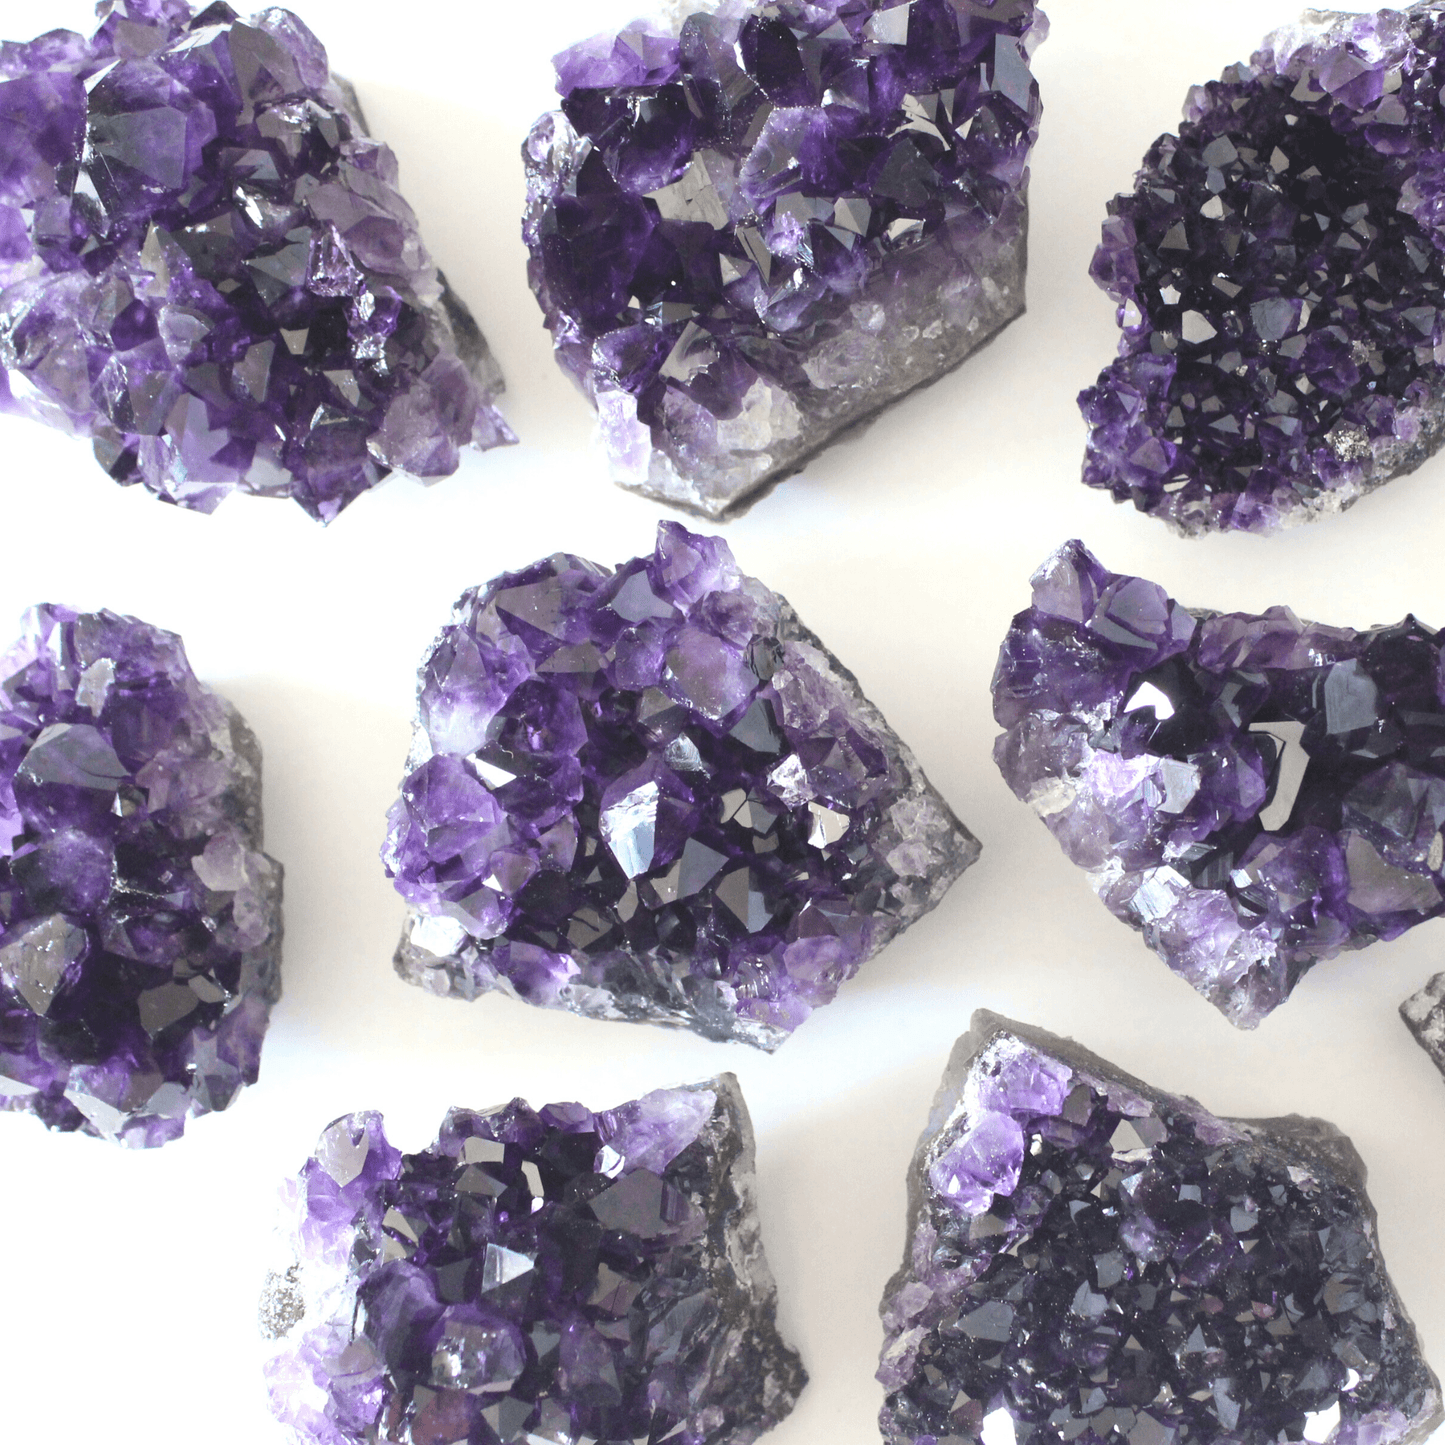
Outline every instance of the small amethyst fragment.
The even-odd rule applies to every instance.
[[[979,1011],[953,1053],[909,1173],[909,1225],[905,1259],[882,1300],[885,1340],[878,1376],[888,1393],[880,1421],[885,1445],[1050,1445],[1186,1445],[1413,1445],[1442,1421],[1440,1388],[1381,1259],[1363,1162],[1346,1136],[1326,1121],[1297,1116],[1253,1121],[1215,1118],[1192,1100],[1154,1090],[1068,1040]]]
[[[662,523],[655,552],[610,570],[562,553],[464,594],[420,670],[417,728],[400,798],[393,808],[382,861],[411,908],[395,961],[399,974],[430,991],[469,999],[489,989],[584,1015],[686,1026],[705,1036],[775,1048],[889,940],[932,908],[979,849],[850,675],[778,595],[739,571],[725,542]]]
[[[727,0],[664,29],[643,23],[581,43],[555,57],[562,110],[540,118],[527,142],[529,274],[560,362],[596,406],[614,476],[620,485],[715,518],[744,505],[760,488],[792,472],[843,429],[952,367],[1024,309],[1028,156],[1037,134],[1041,105],[1027,59],[1047,29],[1032,0],[787,0],[758,6]]]
[[[193,677],[180,638],[127,616],[43,605],[28,612],[21,639],[0,660],[0,1110],[31,1111],[51,1128],[106,1137],[132,1147],[151,1147],[180,1136],[187,1117],[226,1108],[243,1085],[255,1082],[270,1008],[280,994],[281,866],[261,852],[261,751],[236,709]]]
[[[1134,192],[1111,201],[1092,275],[1119,304],[1120,356],[1079,399],[1090,429],[1083,479],[1190,535],[1217,529],[1265,531],[1342,509],[1390,478],[1418,467],[1445,439],[1445,127],[1438,97],[1445,79],[1445,18],[1432,0],[1404,11],[1362,15],[1314,10],[1270,36],[1249,62],[1190,92],[1179,134],[1158,139],[1146,155]]]
[[[414,214],[396,190],[397,166],[391,150],[367,137],[354,92],[329,74],[325,49],[293,14],[272,8],[243,23],[224,2],[196,13],[182,0],[104,0],[101,25],[90,40],[64,30],[0,48],[0,410],[17,411],[91,438],[100,465],[123,486],[139,482],[167,501],[209,512],[231,491],[290,497],[325,522],[396,467],[430,479],[455,472],[461,445],[495,446],[515,440],[492,403],[502,379],[475,324],[436,270],[420,239]]]
[[[993,680],[995,716],[1004,729],[994,757],[1013,792],[1035,809],[1114,914],[1141,931],[1148,945],[1237,1025],[1251,1028],[1284,1000],[1315,962],[1399,933],[1445,911],[1445,706],[1440,693],[1442,636],[1410,616],[1397,625],[1360,631],[1300,621],[1286,606],[1258,616],[1189,610],[1145,579],[1109,573],[1076,541],[1053,555],[1033,578],[1033,606],[1013,619]]]
[[[1420,990],[1401,1005],[1400,1013],[1409,1029],[1441,1073],[1445,1076],[1445,972],[1436,975]]]
[[[753,1138],[737,1080],[729,1073],[698,1085],[658,1091],[597,1114],[578,1104],[553,1104],[535,1112],[520,1099],[490,1111],[451,1110],[434,1145],[404,1155],[387,1143],[378,1113],[357,1113],[333,1122],[290,1191],[295,1264],[269,1278],[260,1309],[264,1333],[283,1342],[267,1370],[273,1411],[298,1445],[356,1445],[379,1440],[431,1445],[748,1445],[790,1413],[807,1375],[776,1329],[776,1289],[763,1250],[753,1197]]]

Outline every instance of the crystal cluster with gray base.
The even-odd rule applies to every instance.
[[[1414,1445],[1442,1420],[1440,1390],[1381,1258],[1362,1160],[1341,1131],[1318,1119],[1222,1120],[1189,1099],[1153,1089],[1065,1039],[979,1011],[954,1050],[909,1172],[908,1240],[904,1262],[883,1297],[885,1344],[878,1373],[887,1393],[880,1421],[886,1445],[1278,1445]]]
[[[1312,10],[1268,37],[1248,65],[1231,66],[1219,81],[1192,88],[1179,134],[1160,137],[1146,155],[1133,192],[1112,200],[1092,275],[1119,305],[1120,356],[1079,399],[1090,429],[1083,480],[1191,535],[1218,528],[1266,531],[1340,510],[1438,450],[1445,435],[1445,131],[1439,97],[1445,77],[1445,25],[1437,0],[1368,15]]]
[[[687,1026],[706,1036],[775,1048],[888,941],[931,909],[980,850],[858,684],[778,595],[739,570],[725,542],[661,523],[654,552],[611,569],[562,553],[464,594],[422,666],[413,749],[383,851],[384,866],[411,907],[395,962],[402,976],[436,993],[471,999],[488,989],[590,1016]]]
[[[1031,0],[832,0],[752,6],[728,0],[664,26],[643,23],[576,45],[556,58],[562,109],[539,120],[527,142],[529,273],[559,360],[597,407],[602,436],[618,484],[714,518],[739,508],[850,425],[955,365],[1024,309],[1029,151],[1037,135],[1041,105],[1027,59],[1047,27]]]
[[[748,1445],[790,1412],[807,1378],[797,1357],[776,1332],[776,1288],[764,1254],[753,1197],[754,1161],[751,1126],[736,1079],[728,1073],[697,1085],[658,1091],[596,1114],[575,1102],[532,1110],[521,1099],[489,1111],[451,1110],[434,1145],[407,1155],[388,1144],[377,1113],[350,1114],[329,1126],[289,1192],[293,1262],[270,1276],[261,1305],[262,1332],[282,1341],[267,1370],[273,1410],[297,1445],[358,1445],[379,1440],[450,1445]]]
[[[0,660],[0,1109],[31,1112],[52,1128],[101,1136],[138,1148],[178,1138],[188,1117],[225,1108],[243,1085],[255,1082],[267,1019],[280,990],[282,867],[261,851],[261,757],[255,738],[234,708],[193,676],[179,637],[129,617],[43,605],[27,614],[22,638]]]
[[[1445,971],[1432,977],[1425,986],[1401,1005],[1400,1013],[1410,1031],[1443,1075],[1445,1075]]]
[[[1114,914],[1140,931],[1151,948],[1240,1027],[1253,1027],[1284,1000],[1316,962],[1400,933],[1445,912],[1445,704],[1440,695],[1443,637],[1415,619],[1359,631],[1300,620],[1285,606],[1257,615],[1188,609],[1147,579],[1110,573],[1076,540],[1059,549],[1033,577],[1033,606],[1014,617],[993,680],[995,717],[1006,730],[995,743],[995,759],[1014,793],[1033,807]]]
[[[195,11],[185,0],[105,0],[92,38],[61,30],[0,50],[0,410],[19,412],[93,439],[95,455],[111,478],[189,508],[210,512],[231,491],[290,497],[325,522],[395,469],[435,478],[455,472],[462,446],[492,447],[515,440],[493,404],[502,380],[476,325],[435,268],[397,183],[397,160],[388,148],[368,138],[354,92],[329,74],[326,51],[299,19],[275,7],[245,22],[224,2]]]

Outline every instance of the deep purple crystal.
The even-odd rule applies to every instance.
[[[662,523],[655,552],[610,570],[562,553],[464,594],[420,670],[417,728],[400,799],[393,807],[383,861],[411,908],[395,964],[402,976],[434,992],[469,998],[489,989],[595,1017],[652,1020],[772,1049],[891,938],[934,906],[979,848],[928,782],[911,753],[784,599],[739,571],[725,542]]]
[[[1440,1072],[1445,1076],[1445,971],[1432,977],[1425,986],[1401,1005],[1400,1012],[1408,1028]]]
[[[27,614],[21,639],[0,660],[0,1110],[29,1111],[55,1130],[78,1130],[141,1148],[179,1137],[187,1117],[227,1107],[243,1084],[255,1082],[268,1014],[280,991],[281,867],[261,850],[260,750],[236,709],[193,677],[179,638],[131,617],[42,605]]]
[[[728,0],[663,32],[644,23],[576,45],[555,58],[562,111],[542,117],[527,140],[529,272],[560,362],[594,403],[618,483],[714,517],[798,466],[842,428],[954,365],[1023,309],[1028,159],[1041,109],[1027,58],[1047,27],[1031,0],[828,0],[751,6]]]
[[[0,50],[0,405],[93,438],[96,457],[116,482],[142,484],[166,500],[208,512],[233,490],[292,497],[324,522],[397,467],[426,478],[450,474],[464,444],[488,447],[515,440],[492,403],[502,379],[473,320],[437,272],[418,235],[415,215],[398,192],[395,156],[368,137],[353,92],[330,76],[324,48],[293,14],[272,8],[244,23],[222,2],[195,13],[184,0],[107,0],[93,38],[59,30]]]
[[[572,1102],[533,1110],[520,1100],[485,1113],[453,1108],[433,1146],[405,1156],[388,1144],[377,1113],[352,1114],[330,1124],[291,1191],[295,1264],[271,1276],[261,1305],[263,1331],[284,1341],[268,1369],[272,1408],[298,1445],[361,1445],[378,1439],[424,1445],[597,1445],[601,1442],[748,1445],[790,1412],[807,1376],[775,1328],[776,1290],[763,1251],[753,1198],[753,1140],[737,1080],[724,1074],[703,1084],[659,1091],[598,1114]]]
[[[1251,61],[1190,92],[1179,134],[1162,136],[1147,153],[1133,193],[1111,201],[1092,275],[1119,304],[1120,356],[1079,399],[1090,429],[1083,479],[1191,534],[1213,529],[1267,530],[1341,509],[1383,482],[1420,464],[1445,438],[1445,257],[1445,119],[1438,100],[1445,77],[1445,19],[1428,0],[1407,11],[1361,15],[1314,12],[1270,36]]]
[[[1215,1118],[1193,1101],[1151,1088],[1065,1039],[979,1011],[955,1048],[910,1171],[908,1240],[904,1262],[883,1297],[885,1343],[878,1374],[887,1394],[880,1421],[886,1445],[1106,1445],[1277,1445],[1405,1445],[1425,1439],[1442,1418],[1440,1390],[1380,1256],[1362,1159],[1333,1124],[1298,1116],[1254,1121]]]
[[[1053,554],[1033,579],[1033,606],[1016,617],[1001,649],[993,684],[996,720],[1005,727],[994,756],[1012,791],[1033,806],[1114,914],[1141,931],[1150,947],[1239,1026],[1252,1027],[1284,1000],[1315,962],[1399,933],[1445,911],[1445,778],[1441,635],[1409,616],[1397,625],[1357,631],[1301,621],[1285,606],[1259,616],[1190,611],[1145,579],[1109,573],[1076,541]]]

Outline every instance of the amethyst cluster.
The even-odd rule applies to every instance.
[[[1316,961],[1399,933],[1445,911],[1445,728],[1440,635],[1413,619],[1363,631],[1304,622],[1283,606],[1259,616],[1191,611],[1146,579],[1109,573],[1076,541],[1051,556],[1033,579],[1033,606],[1016,617],[1002,647],[993,683],[996,718],[1005,729],[994,756],[1013,792],[1034,807],[1113,913],[1141,931],[1150,947],[1239,1026],[1252,1027],[1284,1000]]]
[[[19,411],[90,437],[103,468],[120,484],[141,483],[167,501],[209,512],[232,490],[291,497],[324,522],[395,468],[432,478],[455,471],[462,445],[494,446],[514,439],[492,404],[501,378],[472,319],[441,279],[420,240],[415,216],[398,192],[395,156],[367,136],[354,93],[330,77],[325,49],[294,15],[270,8],[246,24],[223,2],[196,13],[182,0],[105,0],[102,24],[90,40],[64,30],[0,50],[0,409]]]
[[[807,1376],[775,1329],[776,1290],[763,1251],[753,1200],[753,1144],[748,1115],[734,1078],[725,1074],[701,1085],[659,1091],[599,1114],[571,1102],[534,1111],[521,1100],[491,1111],[451,1110],[434,1146],[404,1155],[387,1142],[377,1113],[350,1114],[328,1126],[293,1189],[295,1265],[271,1276],[261,1306],[263,1330],[284,1340],[268,1369],[273,1410],[299,1445],[357,1445],[382,1439],[424,1445],[662,1445],[748,1445],[790,1412]]]
[[[665,32],[642,23],[577,45],[556,58],[562,109],[539,120],[527,142],[529,273],[560,361],[595,404],[615,478],[625,486],[716,517],[799,465],[839,430],[956,364],[1024,308],[1027,161],[1041,112],[1027,57],[1046,29],[1031,0],[783,0],[759,6],[725,0]]]
[[[1432,0],[1369,16],[1314,11],[1269,37],[1250,62],[1191,92],[1179,134],[1160,137],[1146,155],[1133,192],[1112,201],[1092,274],[1119,304],[1120,356],[1079,399],[1090,429],[1083,479],[1191,534],[1214,529],[1266,530],[1339,509],[1430,455],[1445,436],[1445,119],[1438,100],[1445,77],[1445,18]]]
[[[1408,1028],[1442,1074],[1445,1075],[1445,971],[1432,977],[1425,986],[1401,1005],[1400,1012]]]
[[[655,552],[610,570],[562,553],[464,594],[420,670],[417,729],[400,798],[393,808],[382,860],[411,907],[395,963],[402,976],[434,992],[467,998],[497,988],[529,1002],[602,1018],[648,1020],[772,1049],[892,937],[933,907],[979,849],[856,683],[778,595],[739,571],[725,543],[662,523]]]
[[[261,852],[260,753],[253,735],[232,706],[194,678],[179,638],[130,617],[43,605],[27,614],[22,639],[0,659],[0,1109],[32,1112],[51,1128],[102,1136],[139,1148],[178,1138],[188,1116],[226,1108],[243,1084],[255,1082],[269,1011],[280,992],[281,866]]]
[[[1425,1439],[1442,1418],[1439,1387],[1381,1259],[1362,1161],[1347,1138],[1327,1122],[1299,1117],[1254,1121],[1217,1119],[1191,1100],[1152,1089],[1067,1040],[980,1012],[956,1047],[910,1170],[908,1251],[883,1300],[885,1343],[878,1375],[888,1393],[880,1421],[886,1445],[1105,1445],[1269,1445],[1289,1441],[1336,1445],[1405,1445]]]

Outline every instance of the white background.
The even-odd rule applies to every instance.
[[[648,549],[661,508],[610,486],[584,402],[556,368],[523,272],[521,142],[532,119],[551,104],[551,53],[632,13],[629,1],[311,0],[304,14],[359,91],[375,133],[393,145],[427,242],[491,340],[510,382],[504,408],[523,445],[478,456],[432,489],[397,476],[322,530],[291,503],[234,497],[208,518],[111,485],[81,442],[0,417],[0,636],[27,604],[48,599],[130,612],[183,634],[197,673],[240,705],[266,749],[267,850],[286,864],[285,995],[275,1013],[257,1086],[162,1150],[131,1154],[90,1138],[50,1135],[31,1117],[0,1117],[0,1401],[5,1441],[266,1445],[282,1437],[266,1413],[254,1320],[276,1190],[336,1114],[377,1107],[402,1147],[421,1148],[449,1105],[574,1099],[603,1107],[656,1086],[735,1070],[756,1123],[765,1238],[780,1288],[782,1326],[813,1378],[775,1445],[871,1445],[876,1439],[877,1300],[903,1249],[904,1171],[950,1045],[981,1005],[1069,1034],[1129,1070],[1229,1115],[1318,1114],[1342,1126],[1367,1159],[1387,1260],[1437,1365],[1445,1364],[1445,1252],[1437,1246],[1445,1168],[1445,1084],[1397,1018],[1397,1004],[1445,963],[1442,924],[1318,967],[1256,1033],[1238,1032],[1110,916],[993,767],[989,679],[1010,615],[1028,603],[1027,576],[1059,542],[1081,535],[1109,568],[1153,577],[1188,604],[1253,611],[1288,602],[1303,616],[1357,627],[1416,614],[1445,624],[1445,456],[1333,519],[1283,535],[1185,540],[1077,482],[1084,432],[1073,397],[1114,354],[1113,310],[1085,274],[1108,196],[1128,186],[1147,144],[1176,123],[1188,84],[1216,75],[1294,12],[1239,0],[1053,0],[1053,34],[1036,55],[1045,113],[1033,167],[1029,312],[962,368],[823,455],[725,530],[742,566],[784,594],[859,678],[985,849],[936,912],[896,942],[774,1056],[649,1027],[591,1022],[490,997],[468,1006],[403,985],[389,964],[403,912],[375,856],[406,751],[416,662],[462,589],[561,548],[611,564]],[[23,39],[53,25],[91,28],[83,5],[0,2],[0,35]]]

